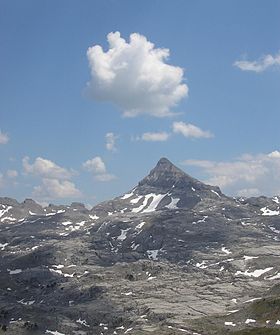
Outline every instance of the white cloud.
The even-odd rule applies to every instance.
[[[42,178],[42,185],[34,187],[34,191],[33,192],[34,196],[45,199],[62,198],[66,198],[70,197],[72,198],[79,197],[81,196],[81,192],[77,189],[74,183],[67,180],[62,180],[46,178]]]
[[[106,143],[106,149],[110,151],[114,151],[118,150],[116,148],[116,141],[118,138],[119,137],[112,132],[110,132],[105,135]]]
[[[18,172],[15,170],[7,170],[6,174],[8,178],[16,178],[18,176]]]
[[[109,46],[109,51],[105,52],[99,44],[88,48],[87,55],[91,72],[91,81],[87,83],[87,91],[90,96],[98,100],[111,102],[119,106],[126,117],[134,117],[141,114],[146,114],[158,117],[163,117],[172,115],[171,108],[178,104],[179,101],[188,94],[188,86],[183,83],[183,76],[184,72],[182,68],[170,65],[165,62],[170,54],[168,49],[155,48],[154,44],[148,41],[145,36],[135,33],[131,34],[128,42],[122,38],[119,32],[112,32],[107,35]]]
[[[91,159],[92,160],[87,160],[87,161],[83,163],[83,167],[88,171],[92,172],[95,174],[102,174],[106,173],[106,168],[105,164],[102,159],[102,158],[98,156]]]
[[[93,173],[95,179],[99,181],[104,182],[110,181],[116,178],[114,175],[107,173],[107,170],[104,162],[101,157],[97,156],[83,163],[83,167],[88,171]]]
[[[73,182],[69,181],[74,174],[74,172],[60,166],[50,160],[39,157],[36,158],[33,164],[29,162],[29,157],[24,157],[22,161],[24,170],[25,173],[34,176],[41,178],[41,185],[33,187],[33,192],[34,196],[42,200],[50,200],[60,198],[74,198],[79,197],[82,195]]]
[[[66,179],[70,179],[73,174],[73,172],[71,172],[66,169],[59,166],[50,160],[49,160],[39,157],[36,158],[33,164],[29,164],[29,157],[24,157],[22,161],[24,170],[25,173],[47,178]]]
[[[206,182],[212,185],[217,185],[221,187],[225,193],[235,195],[252,196],[256,196],[261,194],[266,195],[273,195],[280,194],[280,151],[275,151],[269,154],[245,155],[233,161],[224,161],[220,162],[200,160],[188,160],[184,161],[184,165],[199,167],[205,176]]]
[[[275,151],[271,152],[269,155],[268,153],[268,157],[273,158],[280,158],[280,152],[278,151]]]
[[[171,135],[165,132],[145,132],[147,133],[143,133],[140,138],[138,138],[139,140],[146,141],[153,141],[151,142],[161,141],[159,142],[167,141],[170,136]]]
[[[9,140],[9,139],[8,135],[4,133],[0,130],[0,144],[7,144]]]
[[[252,71],[258,73],[262,72],[269,68],[274,67],[279,67],[280,65],[280,52],[274,56],[269,54],[264,56],[259,59],[255,61],[242,60],[236,61],[233,65],[244,71]]]
[[[214,136],[211,132],[207,131],[205,131],[196,126],[192,124],[187,124],[183,122],[174,122],[172,126],[173,128],[173,132],[178,134],[182,134],[184,136],[188,138],[210,138]]]

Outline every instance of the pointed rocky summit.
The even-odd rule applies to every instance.
[[[137,186],[127,193],[111,201],[105,202],[94,207],[92,211],[97,213],[102,216],[107,215],[107,213],[126,213],[130,212],[137,213],[148,213],[154,211],[172,209],[186,208],[191,209],[204,199],[211,199],[218,200],[224,196],[218,187],[207,185],[192,177],[174,165],[166,158],[161,158],[156,165],[145,178],[140,181]]]
[[[188,186],[193,185],[200,183],[199,181],[193,178],[184,172],[173,164],[166,158],[161,158],[158,162],[156,166],[151,171],[148,176],[146,176],[143,180],[139,182],[138,186],[140,187],[143,186],[158,187],[162,189],[166,189],[166,191],[171,188],[178,187]]]

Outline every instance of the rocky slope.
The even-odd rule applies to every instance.
[[[20,203],[12,199],[0,198],[0,323],[3,330],[10,334],[81,334],[204,334],[280,334],[280,290],[278,284],[280,277],[280,255],[279,240],[280,234],[279,197],[239,199],[227,197],[216,187],[206,185],[184,173],[163,157],[154,169],[137,186],[127,193],[110,201],[102,203],[89,210],[79,203],[74,203],[70,206],[51,206],[43,208],[30,199]]]

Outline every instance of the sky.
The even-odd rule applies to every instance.
[[[20,201],[30,197],[43,204],[53,203],[62,204],[78,201],[90,205],[118,196],[133,188],[155,165],[161,157],[166,157],[185,172],[207,183],[220,186],[225,194],[237,196],[280,195],[280,19],[280,1],[276,0],[214,0],[210,1],[194,0],[82,0],[24,0],[0,0],[0,9],[0,196],[13,197]]]

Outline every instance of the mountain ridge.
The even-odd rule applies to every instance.
[[[280,277],[279,251],[280,233],[280,197],[237,199],[225,196],[212,186],[203,184],[183,172],[166,159],[162,159],[155,168],[130,191],[114,199],[99,204],[89,210],[79,203],[63,206],[51,205],[44,208],[29,199],[21,203],[5,198],[0,198],[0,324],[12,335],[25,335],[31,331],[35,335],[46,333],[68,335],[160,335],[177,335],[181,334],[220,335],[262,329],[277,331],[279,314],[277,308],[280,298],[278,284]],[[165,175],[170,179],[166,184],[161,182]]]

